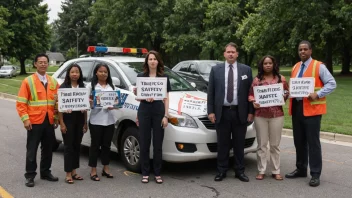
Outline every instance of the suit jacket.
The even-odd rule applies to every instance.
[[[219,123],[221,118],[222,112],[222,108],[224,104],[225,92],[225,62],[212,67],[209,78],[208,90],[207,99],[207,108],[208,114],[215,113],[216,123]],[[252,103],[248,101],[248,97],[253,78],[252,77],[252,71],[250,67],[243,64],[237,63],[237,71],[238,75],[237,80],[237,89],[238,109],[239,119],[242,124],[247,124],[248,113],[254,114],[254,108]]]

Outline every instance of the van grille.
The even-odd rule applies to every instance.
[[[207,118],[209,117],[201,117],[203,118],[198,118],[204,125],[207,129],[214,130],[215,130],[215,124],[211,123],[211,121]]]

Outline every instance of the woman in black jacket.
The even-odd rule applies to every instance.
[[[167,78],[167,97],[163,100],[154,100],[153,98],[149,98],[145,100],[141,100],[137,115],[137,122],[139,123],[140,141],[141,146],[140,151],[140,155],[142,174],[142,183],[148,183],[149,179],[150,165],[149,150],[151,142],[151,135],[153,138],[153,164],[155,179],[156,182],[160,184],[164,182],[163,181],[160,175],[162,160],[162,147],[164,135],[164,129],[168,124],[169,95],[168,93],[171,89],[170,82],[168,76],[164,72],[164,67],[163,62],[160,57],[159,53],[155,51],[150,51],[145,58],[145,62],[143,67],[144,71],[136,76],[139,77],[162,77]],[[153,135],[150,134],[153,132]]]
[[[82,141],[83,135],[87,130],[87,111],[73,111],[69,110],[64,113],[59,112],[60,128],[62,133],[64,145],[64,167],[66,174],[65,182],[69,184],[73,184],[75,182],[72,180],[83,180],[83,178],[76,173],[76,169],[79,168],[80,146]],[[84,88],[83,77],[82,71],[79,65],[73,63],[67,70],[65,79],[64,83],[59,88]]]

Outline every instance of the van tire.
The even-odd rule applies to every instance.
[[[127,170],[134,172],[139,173],[141,172],[140,157],[140,138],[138,130],[138,128],[133,126],[129,126],[124,132],[121,139],[119,146],[119,154]],[[124,153],[126,149],[128,152]],[[128,156],[130,157],[132,158],[128,158]]]

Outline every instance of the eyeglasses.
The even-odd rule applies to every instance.
[[[47,65],[48,63],[49,62],[39,61],[36,63],[42,65]]]

